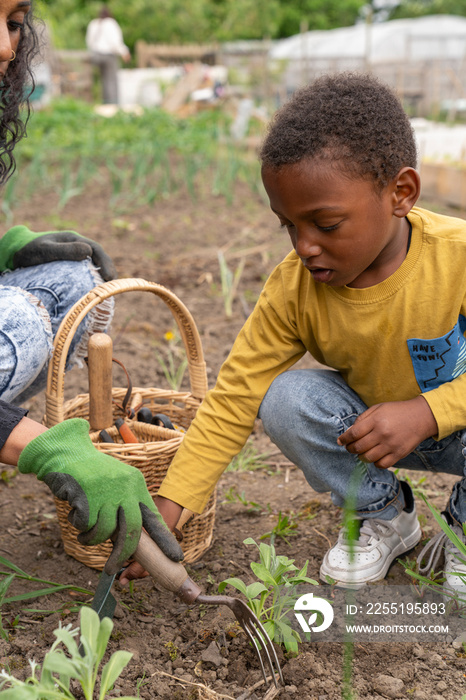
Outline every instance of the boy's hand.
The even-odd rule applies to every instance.
[[[337,443],[345,447],[350,453],[357,454],[363,462],[372,462],[379,468],[389,468],[409,454],[424,440],[437,434],[438,428],[434,417],[428,404],[421,395],[414,399],[406,401],[391,402],[374,405],[359,416],[353,425],[338,438]]]
[[[45,232],[32,232],[25,226],[19,225],[9,229],[0,240],[0,272],[8,269],[12,270],[23,267],[28,267],[51,262],[65,260],[80,261],[90,257],[105,281],[115,279],[117,275],[114,265],[111,259],[99,244],[73,231]]]
[[[161,496],[156,496],[155,501],[155,505],[170,531],[174,529],[178,522],[183,509],[180,505]],[[148,576],[148,572],[137,562],[133,560],[120,576],[119,581],[123,586],[133,579],[143,578]]]

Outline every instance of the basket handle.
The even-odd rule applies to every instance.
[[[96,287],[78,301],[69,311],[61,323],[55,338],[52,357],[49,364],[46,394],[46,425],[50,427],[64,420],[64,381],[66,360],[72,339],[79,325],[89,311],[106,299],[121,293],[133,291],[138,292],[144,291],[151,292],[160,298],[167,304],[175,319],[187,354],[189,378],[193,397],[202,401],[207,391],[207,376],[201,341],[194,319],[188,309],[174,293],[159,284],[136,278],[111,280]]]

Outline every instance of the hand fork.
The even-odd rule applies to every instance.
[[[264,661],[271,672],[273,683],[278,687],[276,673],[284,686],[284,681],[278,658],[272,643],[264,627],[256,616],[241,599],[222,595],[206,595],[202,593],[202,589],[189,577],[183,565],[178,562],[174,562],[166,557],[152,539],[143,531],[134,557],[143,568],[148,571],[154,581],[166,589],[176,593],[182,601],[189,604],[226,605],[231,609],[255,650],[259,659],[264,680],[268,683]]]

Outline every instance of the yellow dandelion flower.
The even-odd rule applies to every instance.
[[[169,330],[171,331],[167,331],[164,335],[165,340],[169,342],[173,341],[175,339],[175,335],[173,331]]]

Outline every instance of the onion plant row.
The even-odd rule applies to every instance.
[[[27,128],[28,137],[21,142],[15,152],[18,164],[17,170],[8,187],[3,189],[0,209],[7,225],[11,223],[23,200],[38,192],[55,192],[58,211],[64,208],[69,200],[91,186],[101,183],[109,189],[110,204],[116,213],[129,212],[135,207],[152,203],[182,189],[192,198],[208,193],[224,197],[229,205],[233,203],[235,184],[241,180],[257,192],[260,177],[257,159],[238,147],[230,138],[230,117],[220,108],[206,110],[190,117],[181,119],[170,115],[160,109],[148,109],[138,116],[121,111],[111,118],[100,116],[86,103],[62,98],[32,116]]]

